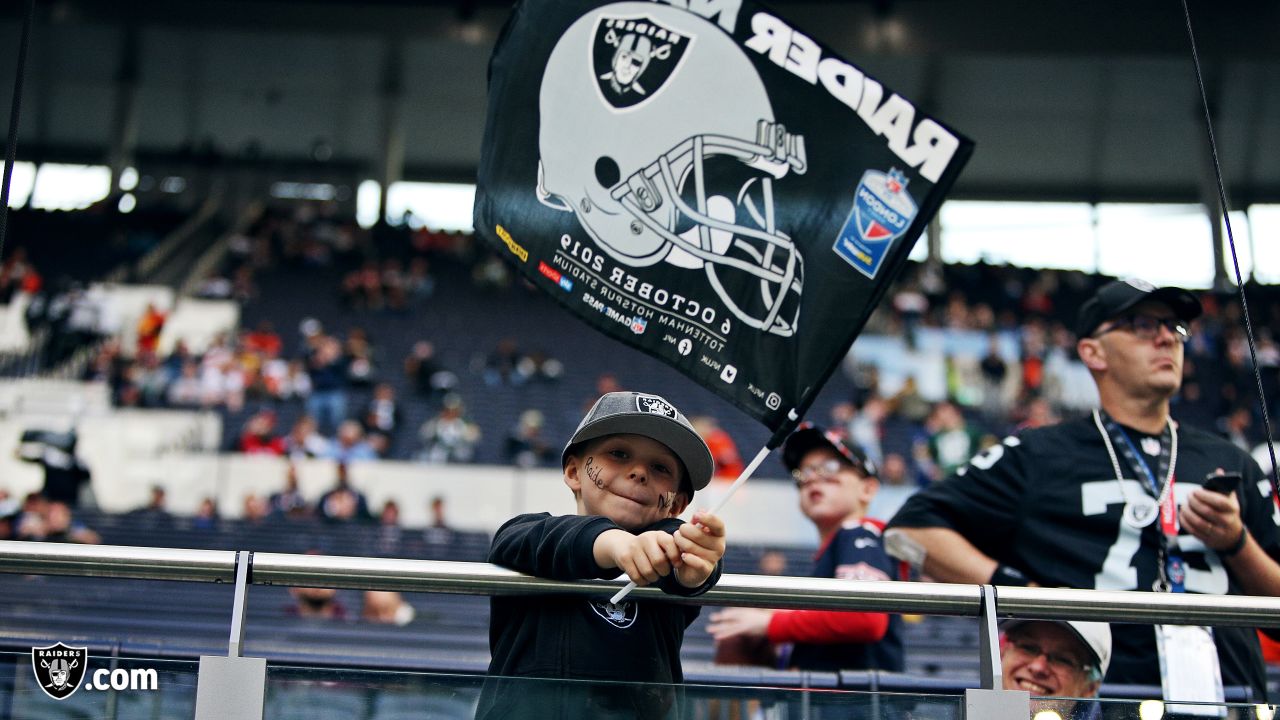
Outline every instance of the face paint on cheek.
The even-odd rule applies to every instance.
[[[658,508],[663,511],[665,511],[674,506],[674,500],[677,493],[673,491],[669,491],[658,497]]]
[[[584,468],[585,473],[598,489],[603,489],[604,485],[601,477],[602,473],[602,469],[599,465],[594,465],[594,456],[590,456],[586,460]]]

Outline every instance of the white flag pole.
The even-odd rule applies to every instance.
[[[734,494],[755,471],[772,450],[766,445],[757,454],[740,475],[732,484],[725,493],[709,512],[716,515]],[[610,599],[610,603],[616,604],[626,597],[637,586],[634,581],[630,581],[626,586],[619,591]]]

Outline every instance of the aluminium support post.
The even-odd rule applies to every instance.
[[[200,659],[196,703],[195,720],[263,720],[265,695],[266,663],[265,658],[250,658],[242,657],[245,628],[244,624],[248,590],[252,565],[252,552],[238,551],[236,561],[236,575],[228,653],[227,657],[203,655]]]
[[[965,690],[965,720],[1027,720],[1030,716],[1030,694],[1026,691],[1003,689],[995,589],[993,585],[982,585],[979,623],[981,688]]]

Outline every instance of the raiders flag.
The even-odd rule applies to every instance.
[[[490,62],[489,103],[474,215],[476,229],[538,286],[594,328],[667,362],[773,429],[772,448],[790,431],[853,342],[972,152],[972,143],[758,3],[742,0],[683,0],[601,3],[588,0],[520,0],[498,42]]]

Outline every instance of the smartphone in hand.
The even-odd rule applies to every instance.
[[[1206,489],[1220,494],[1227,495],[1238,489],[1242,481],[1242,475],[1237,472],[1229,472],[1224,474],[1212,473],[1206,476],[1202,486]]]

